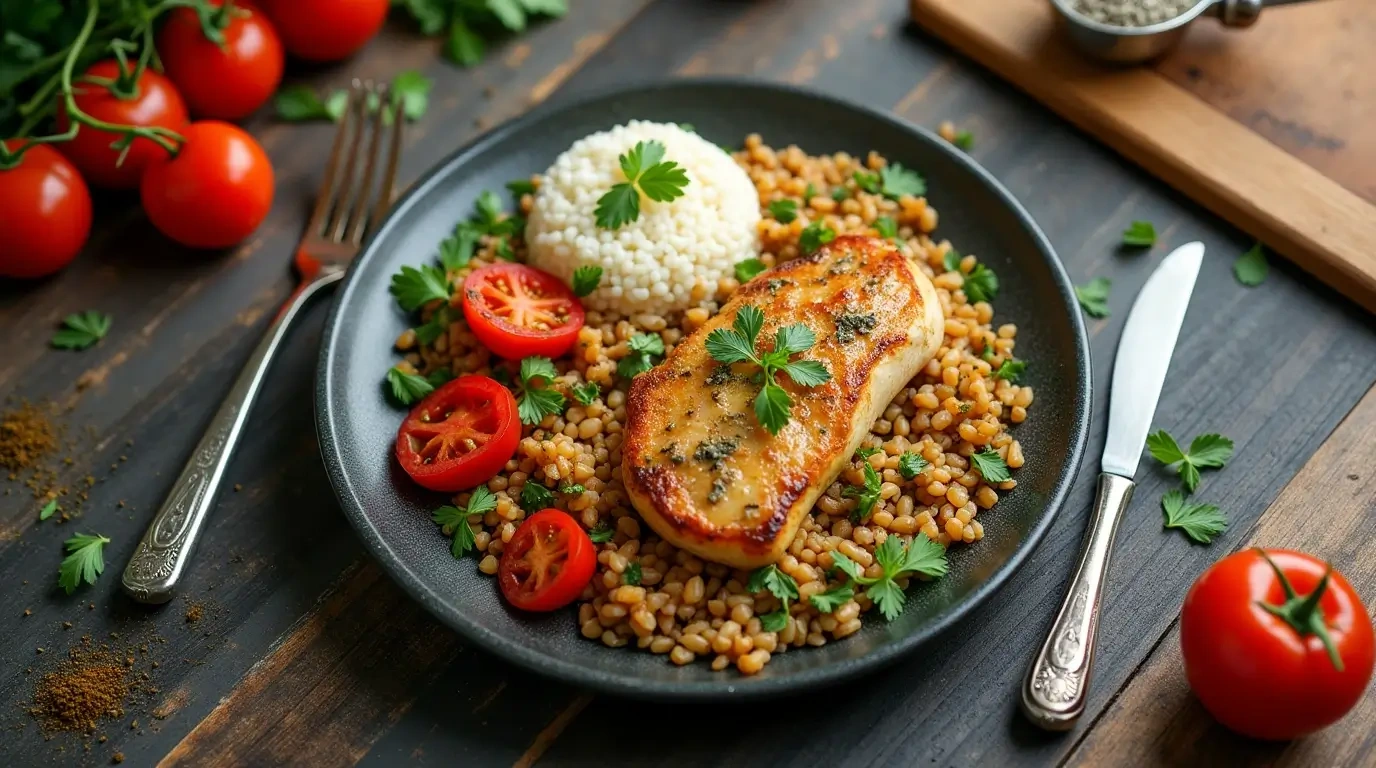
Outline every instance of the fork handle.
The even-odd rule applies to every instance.
[[[188,562],[239,441],[250,410],[256,398],[271,362],[290,326],[301,310],[319,290],[336,282],[343,276],[343,270],[320,273],[310,281],[301,284],[276,317],[246,363],[148,528],[123,573],[121,583],[125,592],[141,603],[160,604],[169,601]]]
[[[1135,485],[1131,479],[1105,472],[1099,475],[1095,504],[1091,515],[1080,561],[1049,634],[1030,667],[1022,687],[1021,702],[1023,712],[1037,725],[1047,730],[1062,731],[1072,728],[1084,710],[1091,677],[1102,591],[1109,565],[1112,547],[1119,521],[1132,496]]]

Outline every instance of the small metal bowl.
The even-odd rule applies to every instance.
[[[1263,0],[1200,0],[1192,7],[1176,17],[1149,26],[1135,27],[1116,26],[1095,21],[1074,10],[1071,0],[1050,0],[1057,13],[1057,23],[1076,48],[1091,58],[1117,64],[1137,64],[1156,58],[1173,48],[1183,36],[1189,24],[1200,16],[1211,16],[1219,19],[1226,27],[1245,27],[1255,23],[1263,6]]]

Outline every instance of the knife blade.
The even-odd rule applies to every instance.
[[[1130,310],[1117,350],[1112,377],[1107,438],[1101,464],[1103,471],[1132,479],[1138,466],[1205,250],[1201,242],[1192,242],[1181,246],[1167,256],[1148,279]]]

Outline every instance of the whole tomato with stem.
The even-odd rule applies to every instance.
[[[1202,574],[1186,596],[1181,616],[1181,643],[1187,679],[1203,706],[1222,724],[1239,733],[1259,739],[1288,740],[1319,730],[1343,717],[1362,697],[1373,671],[1373,622],[1350,583],[1329,565],[1309,555],[1289,550],[1250,549],[1225,557]]]
[[[263,5],[276,27],[288,52],[301,59],[320,62],[333,62],[349,57],[375,36],[384,22],[390,5],[389,0],[263,0]]]
[[[247,117],[264,104],[277,89],[283,74],[285,55],[280,38],[264,12],[244,0],[208,0],[217,10],[203,15],[192,7],[173,8],[156,39],[157,49],[168,76],[180,91],[192,114],[200,118],[235,120]]]
[[[142,205],[149,218],[160,231],[178,243],[195,248],[227,248],[244,240],[258,227],[270,210],[274,191],[274,175],[270,161],[256,140],[237,126],[219,121],[197,121],[184,130],[185,142],[176,155],[153,162],[146,169],[140,188]]]
[[[56,150],[44,143],[28,147],[14,167],[0,170],[0,277],[35,278],[55,273],[72,261],[87,240],[92,218],[92,203],[87,185],[73,165]],[[23,145],[22,139],[2,142],[8,151],[16,151]]]
[[[155,127],[179,133],[189,121],[186,104],[171,80],[147,68],[113,59],[95,62],[74,84],[72,99],[78,110],[97,125],[82,122],[73,140],[58,145],[90,184],[100,187],[123,189],[137,188],[144,170],[151,161],[167,158],[175,143],[169,139],[156,140],[147,136],[135,137],[124,152],[112,146],[126,134],[102,129],[100,125],[114,126]],[[67,131],[72,121],[66,102],[61,102],[57,114],[57,126],[60,131]]]

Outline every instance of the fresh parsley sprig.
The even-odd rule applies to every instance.
[[[871,514],[880,497],[882,481],[878,473],[869,462],[865,461],[863,465],[864,487],[849,485],[842,491],[844,497],[857,499],[857,504],[851,515],[851,521],[858,522],[865,519]]]
[[[912,480],[924,471],[929,467],[929,463],[924,457],[917,453],[909,451],[902,454],[899,458],[899,465],[898,469],[901,476],[906,480]]]
[[[953,144],[964,151],[968,152],[973,149],[974,139],[972,132],[968,130],[961,130],[955,137]]]
[[[523,510],[532,514],[546,508],[552,507],[556,501],[556,496],[550,489],[532,479],[528,479],[522,487],[520,495],[520,504]]]
[[[621,575],[623,584],[631,586],[640,586],[643,576],[643,572],[641,564],[636,560],[627,564]]]
[[[856,563],[838,550],[832,550],[831,555],[836,566],[848,576],[851,582],[865,586],[864,592],[877,607],[887,620],[892,620],[902,613],[905,600],[904,592],[896,583],[897,579],[913,574],[920,574],[936,578],[948,572],[945,548],[921,534],[915,535],[908,546],[904,547],[899,536],[890,534],[875,552],[875,558],[884,572],[878,577],[867,577]]]
[[[577,268],[573,273],[571,287],[577,297],[586,297],[597,289],[603,276],[604,269],[599,266],[585,265]]]
[[[532,356],[522,359],[519,370],[520,392],[517,398],[518,415],[523,424],[531,426],[538,425],[547,415],[562,413],[567,402],[563,394],[547,387],[558,375],[557,369],[549,358],[541,356]]]
[[[688,182],[686,172],[676,162],[664,161],[665,147],[660,141],[638,142],[632,149],[618,158],[626,181],[614,185],[599,199],[595,212],[597,227],[614,230],[639,219],[641,194],[656,202],[668,202],[683,195]]]
[[[963,289],[969,301],[974,302],[984,301],[989,302],[994,300],[998,293],[1000,286],[998,278],[995,272],[982,263],[978,263],[964,278]]]
[[[897,163],[883,167],[880,171],[882,194],[892,199],[896,200],[905,195],[917,197],[925,194],[927,190],[924,178],[920,174]]]
[[[1024,372],[1027,366],[1026,361],[1008,359],[1004,361],[994,373],[995,377],[1007,380],[1011,383],[1016,383]]]
[[[82,582],[93,585],[104,569],[103,547],[112,540],[99,534],[77,534],[64,542],[67,555],[60,564],[59,571],[58,585],[70,596]]]
[[[749,593],[756,594],[767,591],[781,601],[781,608],[773,612],[760,616],[762,628],[766,631],[775,632],[781,631],[787,626],[790,602],[799,598],[798,586],[793,577],[782,571],[774,563],[757,569],[751,573],[746,588]]]
[[[767,208],[771,216],[779,222],[785,224],[790,223],[796,219],[798,205],[796,201],[786,198],[772,201],[768,204]]]
[[[1122,234],[1122,244],[1131,247],[1149,247],[1155,244],[1157,235],[1152,222],[1139,220],[1131,222]]]
[[[850,583],[842,583],[834,586],[824,592],[811,595],[808,600],[815,608],[824,613],[832,613],[846,603],[854,598],[854,589]]]
[[[984,480],[989,483],[1001,483],[1012,479],[1010,470],[1003,457],[993,449],[987,447],[971,455],[971,460],[975,467],[980,473]]]
[[[432,520],[441,526],[444,535],[452,537],[451,554],[454,559],[460,559],[475,547],[475,534],[467,518],[471,516],[484,514],[497,508],[497,497],[485,486],[478,486],[472,492],[466,506],[462,508],[450,505],[442,506],[432,512]]]
[[[94,345],[108,333],[112,323],[112,316],[93,310],[71,314],[64,318],[63,327],[54,334],[50,341],[52,347],[60,349],[84,350]]]
[[[1169,467],[1176,467],[1187,491],[1193,494],[1200,481],[1200,469],[1222,468],[1232,456],[1234,448],[1233,440],[1216,433],[1202,434],[1192,440],[1188,450],[1183,450],[1172,436],[1164,430],[1148,435],[1147,446],[1152,456]]]
[[[393,397],[403,406],[409,406],[423,398],[434,390],[435,385],[426,378],[416,374],[408,373],[397,367],[393,367],[386,373],[386,379]]]
[[[819,220],[811,223],[801,232],[799,239],[799,246],[804,254],[811,254],[823,245],[835,239],[837,233],[823,221]]]
[[[875,219],[873,226],[879,236],[886,239],[893,240],[897,238],[898,234],[898,224],[894,218],[887,216],[882,216]]]
[[[591,405],[600,395],[600,386],[594,382],[584,382],[573,386],[571,390],[576,401],[583,405]]]
[[[735,266],[735,274],[737,281],[743,284],[749,281],[767,269],[763,261],[757,258],[750,258],[738,262]]]
[[[589,538],[595,543],[604,543],[612,541],[615,531],[609,526],[599,522],[598,526],[589,531]]]
[[[452,288],[444,271],[435,266],[423,265],[419,267],[404,266],[391,278],[390,291],[403,309],[409,312],[417,310],[431,301],[440,300],[448,301],[452,293]]]
[[[752,304],[739,309],[731,329],[718,328],[710,333],[706,341],[706,350],[715,360],[728,365],[747,362],[760,366],[763,384],[754,404],[757,421],[775,436],[789,420],[792,403],[791,397],[775,380],[779,373],[787,374],[796,385],[803,387],[819,386],[830,380],[832,375],[821,362],[814,360],[789,361],[792,356],[810,349],[815,343],[815,333],[803,324],[793,324],[777,330],[772,351],[756,354],[756,341],[762,329],[765,314]]]
[[[617,370],[618,375],[624,378],[632,378],[652,368],[657,362],[656,357],[662,357],[665,353],[665,348],[661,336],[657,333],[636,333],[628,341],[629,354],[618,361]]]
[[[1216,505],[1186,502],[1184,495],[1176,488],[1166,493],[1161,502],[1164,515],[1164,528],[1178,528],[1193,541],[1206,545],[1211,543],[1214,537],[1224,532],[1228,524],[1226,518]]]

